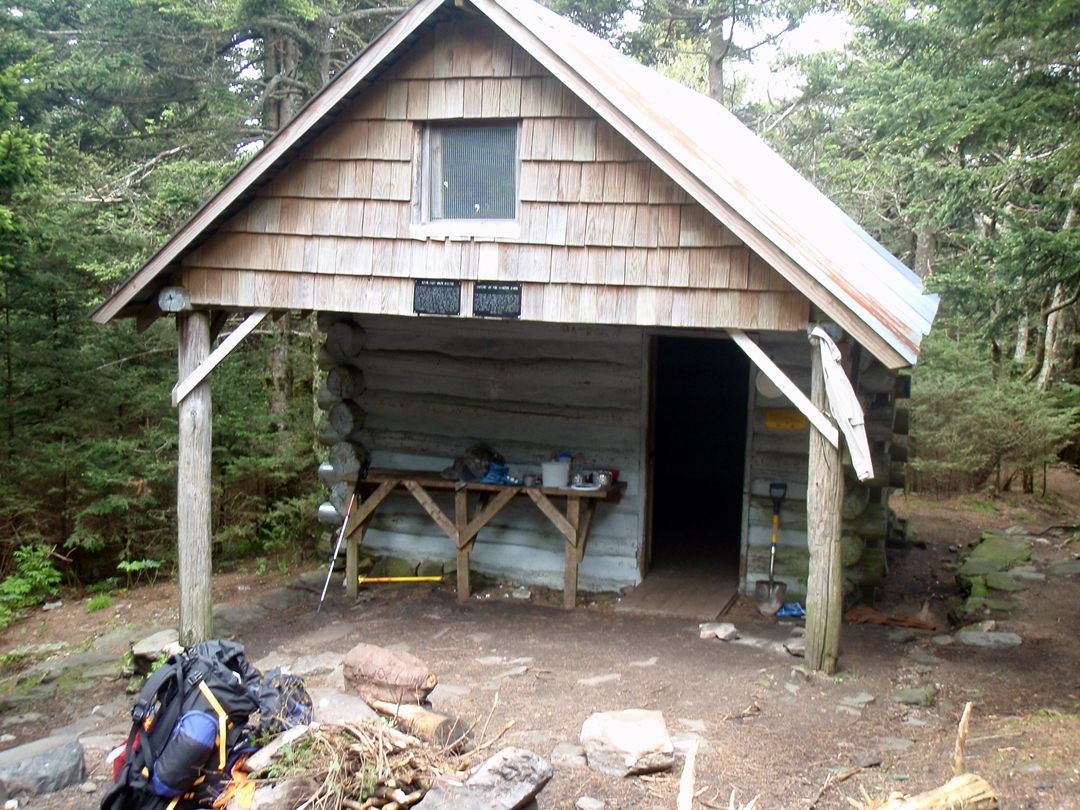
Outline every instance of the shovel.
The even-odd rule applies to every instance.
[[[774,581],[775,558],[778,534],[780,509],[781,503],[786,494],[786,483],[771,483],[770,488],[770,496],[773,502],[772,534],[771,539],[769,573],[769,579],[756,581],[755,597],[756,607],[761,614],[772,617],[783,606],[786,593],[786,583]]]

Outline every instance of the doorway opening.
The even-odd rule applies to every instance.
[[[652,426],[653,469],[652,488],[652,569],[705,568],[713,572],[737,574],[739,565],[750,366],[749,359],[732,340],[660,336],[656,345]]]

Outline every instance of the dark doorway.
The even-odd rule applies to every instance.
[[[658,337],[656,348],[652,446],[654,450],[652,532],[652,568],[657,569],[690,566],[736,574],[739,566],[749,374],[749,359],[732,340],[673,337]]]

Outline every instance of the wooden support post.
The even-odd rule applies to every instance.
[[[473,542],[469,541],[461,544],[455,541],[457,548],[457,592],[458,600],[462,602],[467,601],[470,596],[469,565],[469,557]],[[455,526],[458,537],[462,537],[469,522],[468,509],[468,494],[466,489],[460,489],[455,494]]]
[[[204,377],[179,404],[177,504],[179,615],[179,642],[186,647],[212,637],[211,501],[211,468],[212,422],[210,379]],[[204,310],[177,314],[178,340],[178,375],[180,380],[186,380],[210,354],[210,317]]]
[[[805,659],[810,669],[831,674],[835,672],[838,658],[842,607],[841,568],[841,525],[844,488],[840,447],[832,445],[812,423],[810,438],[807,502],[808,540],[810,555],[807,591],[806,648]],[[812,364],[811,401],[816,408],[828,414],[820,342],[813,339],[811,343]]]
[[[566,551],[564,573],[564,609],[575,609],[576,601],[578,577],[578,554],[577,545],[580,540],[578,533],[578,529],[580,522],[581,500],[578,496],[572,495],[567,498],[567,521],[572,529],[572,535],[566,535]]]
[[[347,535],[346,544],[346,597],[354,599],[358,596],[359,574],[359,550],[374,515],[369,514],[367,518],[361,522],[358,528],[351,534]]]

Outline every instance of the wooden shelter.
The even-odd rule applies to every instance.
[[[419,0],[328,85],[94,314],[98,323],[133,316],[145,327],[166,312],[175,313],[180,331],[180,444],[179,529],[182,640],[189,642],[209,634],[210,371],[268,311],[293,310],[327,312],[323,326],[346,319],[362,329],[362,350],[338,360],[362,370],[366,387],[354,403],[365,420],[356,435],[371,449],[375,467],[437,471],[474,441],[489,441],[519,468],[560,449],[583,454],[588,466],[619,470],[625,486],[618,503],[597,507],[588,544],[577,547],[573,574],[591,588],[637,584],[673,535],[693,535],[693,544],[719,548],[750,589],[765,570],[771,523],[770,482],[789,486],[781,523],[782,577],[796,596],[810,588],[811,636],[820,636],[826,668],[839,617],[841,500],[845,491],[838,438],[806,334],[813,323],[830,323],[868,415],[876,477],[849,497],[859,516],[870,503],[883,523],[885,492],[896,479],[897,370],[912,365],[938,306],[916,277],[716,103],[655,73],[530,0]],[[560,584],[571,562],[571,531],[527,499],[510,497],[468,542],[474,567],[534,582]],[[416,500],[395,495],[363,528],[367,545],[401,554],[453,558],[473,512],[442,523],[415,491]],[[211,354],[211,336],[230,312],[250,316]]]

